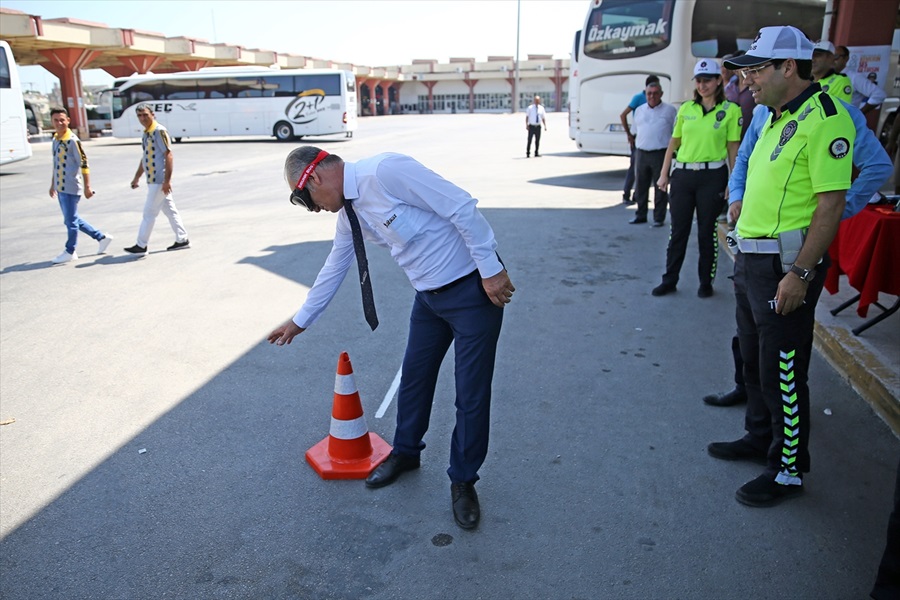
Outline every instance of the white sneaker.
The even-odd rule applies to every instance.
[[[78,258],[76,251],[70,254],[64,250],[61,254],[51,260],[52,264],[61,264],[69,262]]]
[[[109,245],[113,240],[113,236],[107,234],[103,239],[99,240],[98,254],[105,254],[106,251]]]

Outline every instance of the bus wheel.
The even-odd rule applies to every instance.
[[[291,141],[294,137],[294,133],[292,127],[288,122],[280,121],[274,126],[273,135],[280,141]]]

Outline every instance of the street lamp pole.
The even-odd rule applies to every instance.
[[[512,113],[517,113],[518,105],[519,69],[519,56],[520,34],[521,1],[522,0],[517,0],[517,26],[516,47],[515,70],[513,86]]]

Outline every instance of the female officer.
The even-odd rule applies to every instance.
[[[675,291],[684,258],[695,209],[697,214],[699,255],[699,281],[698,297],[705,298],[713,294],[712,282],[715,276],[718,250],[716,227],[726,191],[729,171],[734,164],[741,136],[741,108],[725,99],[719,65],[713,59],[702,59],[694,67],[695,90],[693,101],[686,102],[680,107],[657,185],[662,190],[666,190],[671,179],[671,190],[669,196],[671,219],[671,232],[667,250],[666,269],[661,283],[651,291],[654,296],[661,296]],[[672,160],[677,151],[677,160]]]

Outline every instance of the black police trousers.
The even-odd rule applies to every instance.
[[[736,317],[741,355],[744,361],[744,382],[748,400],[745,416],[746,439],[756,447],[769,447],[766,473],[792,478],[811,469],[808,447],[809,431],[809,400],[808,373],[812,348],[816,306],[822,290],[829,262],[828,255],[817,268],[817,274],[808,286],[804,305],[785,316],[776,314],[774,300],[778,284],[784,276],[779,254],[752,254],[738,253],[736,257],[734,282],[736,301]]]
[[[711,285],[716,273],[718,253],[717,219],[722,209],[724,201],[722,195],[727,185],[728,177],[728,167],[724,166],[717,169],[696,171],[684,169],[676,169],[672,172],[670,180],[669,206],[671,217],[671,229],[666,260],[666,271],[662,278],[663,283],[674,285],[678,282],[692,226],[693,217],[696,209],[699,257],[698,274],[701,285]]]

